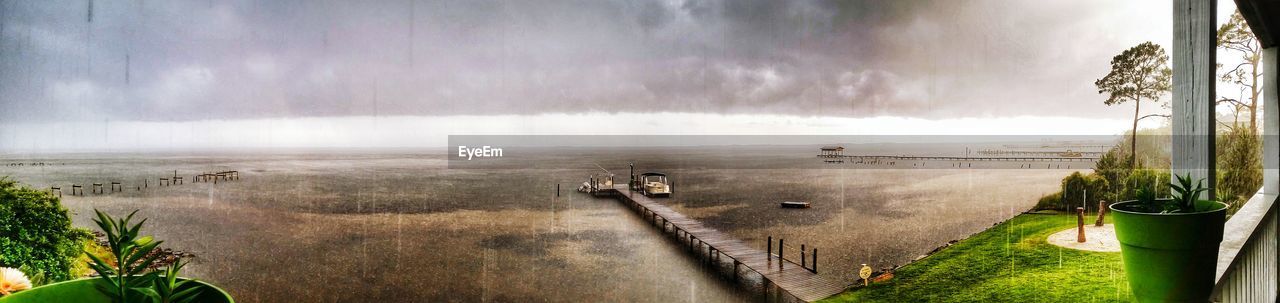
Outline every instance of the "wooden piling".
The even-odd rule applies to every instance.
[[[773,247],[772,242],[773,244],[772,238],[770,235],[768,238],[768,241],[766,253],[767,258],[771,258],[773,251]]]
[[[1085,207],[1077,207],[1078,219],[1078,236],[1077,240],[1080,244],[1086,242],[1086,239],[1084,227],[1084,215]]]
[[[1097,218],[1095,222],[1095,226],[1100,227],[1104,225],[1104,219],[1107,207],[1105,200],[1100,200],[1098,207],[1098,214]]]
[[[736,281],[740,279],[738,274],[740,265],[742,263],[733,258],[734,270],[733,278]]]
[[[807,268],[806,261],[806,248],[804,243],[803,245],[802,243],[800,252],[801,254],[801,264],[802,268]]]
[[[781,270],[784,266],[785,261],[784,252],[784,247],[785,239],[780,237],[778,246],[779,250],[778,251],[779,267]]]
[[[817,249],[813,247],[811,258],[812,258],[811,265],[811,272],[816,273],[817,273],[817,264],[818,256]]]

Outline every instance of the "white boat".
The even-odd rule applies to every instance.
[[[665,174],[653,172],[641,174],[639,178],[641,185],[641,190],[644,195],[654,197],[666,197],[670,196],[672,191],[667,178]]]
[[[808,202],[796,201],[785,201],[780,203],[781,208],[810,208],[810,204]]]

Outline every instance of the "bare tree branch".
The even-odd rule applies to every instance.
[[[1171,115],[1159,114],[1149,114],[1136,119],[1139,121],[1140,121],[1146,118],[1152,117],[1156,117],[1171,118]]]
[[[1250,106],[1235,99],[1223,97],[1217,101],[1216,104],[1229,103],[1235,106],[1250,108]]]

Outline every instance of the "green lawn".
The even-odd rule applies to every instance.
[[[1120,253],[1086,252],[1062,248],[1046,243],[1047,235],[1076,226],[1075,215],[1023,214],[971,237],[937,253],[899,269],[892,280],[849,291],[822,302],[1099,302],[1130,301],[1130,294],[1124,274]]]

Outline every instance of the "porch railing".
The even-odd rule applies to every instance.
[[[1280,225],[1280,216],[1277,217],[1276,194],[1260,192],[1256,194],[1231,217],[1226,224],[1218,258],[1215,287],[1213,301],[1218,302],[1276,302],[1278,289],[1277,278],[1280,271],[1277,267],[1280,263],[1277,259],[1277,242],[1280,236],[1277,229]]]

